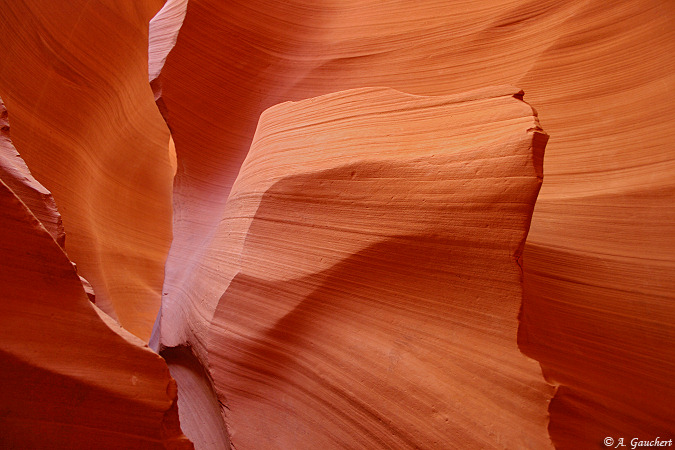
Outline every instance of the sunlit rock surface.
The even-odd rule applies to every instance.
[[[0,424],[18,424],[15,435],[30,447],[102,447],[86,435],[65,439],[49,421],[35,420],[31,435],[23,418],[60,413],[66,397],[75,422],[92,420],[86,410],[114,424],[143,423],[130,434],[140,447],[174,440],[157,434],[158,414],[173,400],[155,391],[170,385],[162,363],[130,337],[121,348],[145,368],[154,408],[135,407],[136,390],[121,388],[113,398],[84,393],[107,373],[129,375],[128,359],[100,366],[87,346],[68,351],[72,339],[99,340],[98,351],[106,355],[110,330],[85,312],[70,313],[86,288],[72,267],[91,282],[90,298],[123,327],[146,341],[157,315],[150,346],[160,351],[177,381],[182,430],[200,448],[290,448],[398,447],[445,448],[597,448],[607,438],[674,439],[675,299],[675,150],[675,5],[660,0],[568,1],[493,0],[478,2],[379,0],[284,1],[146,0],[133,2],[18,0],[0,6],[0,92],[12,125],[8,135],[5,114],[0,117],[0,177],[10,191],[0,213],[6,230],[1,291],[4,323],[27,330],[2,344],[5,389],[12,394],[0,399]],[[508,103],[531,111],[513,91],[484,90],[499,85],[517,85],[551,137],[546,148],[545,175],[521,257],[511,244],[524,238],[541,173],[514,180],[506,172],[542,166],[532,159],[523,167],[496,165],[491,155],[460,168],[445,160],[434,178],[425,145],[458,132],[443,148],[458,155],[475,147],[520,151],[523,133],[537,149],[536,131],[498,120]],[[464,98],[452,108],[476,103],[462,94],[479,88],[485,105],[477,130],[455,114],[444,131],[420,118],[442,98]],[[460,246],[449,228],[463,221],[472,204],[485,206],[476,221],[516,220],[514,227],[480,227],[462,239],[486,246]],[[481,203],[480,192],[456,183],[461,175],[484,181],[487,166],[509,181],[490,185],[494,203]],[[21,269],[56,264],[75,295],[66,295],[50,269]],[[56,294],[60,302],[46,321],[40,305]],[[33,321],[50,333],[51,340],[37,342]],[[381,118],[356,118],[354,110],[372,111]],[[11,220],[13,208],[35,219]],[[479,143],[489,135],[502,136],[486,147]],[[443,194],[454,200],[434,209]],[[100,438],[114,448],[134,447]],[[22,236],[32,242],[13,242],[6,236]],[[39,383],[25,374],[43,372]],[[515,191],[500,188],[523,182]]]
[[[548,448],[547,406],[554,389],[544,381],[539,364],[520,353],[516,342],[521,293],[519,261],[540,179],[545,138],[529,106],[517,99],[518,89],[503,87],[447,97],[417,97],[389,89],[357,89],[272,107],[262,114],[251,149],[233,186],[215,242],[241,256],[229,259],[226,252],[218,268],[228,283],[215,311],[207,344],[208,362],[215,384],[227,407],[226,422],[235,448],[430,448],[447,446],[453,439],[469,448]]]
[[[97,305],[137,336],[147,341],[160,303],[164,264],[171,238],[171,181],[173,172],[169,162],[168,149],[169,133],[156,108],[148,81],[148,22],[162,5],[161,1],[44,1],[5,1],[0,8],[0,93],[10,115],[12,141],[37,180],[51,191],[62,216],[67,235],[67,253],[95,290]]]
[[[176,43],[159,78],[162,88],[160,103],[176,144],[178,167],[174,193],[174,239],[167,263],[164,304],[168,314],[184,315],[191,328],[177,327],[160,332],[167,346],[190,341],[197,353],[205,353],[211,305],[216,302],[219,258],[236,258],[238,250],[218,249],[214,230],[221,224],[229,192],[250,146],[261,111],[275,104],[358,87],[387,86],[412,94],[443,95],[506,82],[525,89],[527,101],[538,110],[543,128],[552,136],[547,148],[544,182],[523,256],[525,289],[519,337],[521,350],[540,361],[548,381],[560,387],[551,404],[550,431],[553,442],[562,449],[601,445],[604,437],[673,435],[675,391],[669,375],[675,367],[674,293],[675,289],[675,239],[671,230],[675,213],[675,153],[672,146],[675,129],[675,36],[673,4],[657,1],[526,2],[522,1],[458,2],[306,2],[222,2],[192,0]]]
[[[106,449],[193,448],[180,429],[176,405],[176,386],[164,360],[112,318],[119,319],[130,331],[147,339],[159,304],[163,262],[170,237],[170,192],[171,168],[168,155],[168,133],[156,109],[147,80],[147,22],[161,5],[140,2],[125,6],[110,2],[3,2],[0,11],[0,94],[7,105],[0,108],[0,387],[0,448],[89,448]],[[93,282],[95,289],[76,272],[74,265]],[[109,316],[91,303],[93,299]]]

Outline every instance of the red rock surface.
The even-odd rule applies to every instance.
[[[141,341],[123,329],[89,301],[71,262],[44,225],[4,181],[0,185],[0,287],[2,294],[0,305],[0,357],[2,361],[0,376],[0,448],[192,448],[190,442],[183,436],[178,423],[175,382],[169,375],[166,364]]]
[[[0,135],[0,176],[10,189],[1,213],[4,226],[34,242],[13,242],[4,235],[3,264],[14,277],[2,275],[3,298],[13,298],[0,321],[27,329],[1,345],[6,376],[11,421],[30,416],[38,396],[48,413],[85,388],[100,386],[105,371],[128,378],[131,361],[90,367],[91,347],[61,355],[54,343],[99,339],[97,330],[109,330],[85,308],[73,266],[49,235],[64,243],[55,207],[62,211],[68,255],[92,284],[98,305],[132,332],[146,340],[163,291],[162,307],[151,339],[179,383],[179,412],[183,430],[199,448],[236,448],[524,448],[602,448],[604,438],[675,439],[675,392],[671,380],[675,362],[675,237],[675,151],[675,7],[660,0],[570,1],[491,0],[487,2],[387,1],[149,0],[136,2],[8,1],[0,9],[0,91],[12,122],[11,141]],[[81,407],[75,401],[73,420],[89,420],[86,409],[116,425],[118,411],[140,426],[128,435],[158,443],[157,418],[171,397],[155,396],[168,381],[163,364],[130,338],[120,348],[145,368],[154,407],[135,410],[134,389],[122,386],[114,398],[87,394]],[[510,91],[486,90],[472,100],[461,92],[508,84],[522,88],[551,138],[546,148],[545,176],[521,258],[523,285],[512,262],[526,233],[538,183],[533,159],[514,166],[459,156],[488,150],[523,156],[531,110]],[[19,297],[48,302],[50,314],[75,320],[62,323],[33,312]],[[27,276],[26,265],[70,279],[48,286]],[[52,447],[91,447],[93,441],[57,440]],[[35,328],[50,330],[51,342],[35,341]],[[482,226],[470,234],[464,222],[510,226]],[[52,296],[70,299],[60,313]],[[69,366],[88,373],[78,379]],[[41,372],[39,382],[23,375]],[[520,179],[509,175],[530,168]]]
[[[546,135],[540,132],[530,107],[514,97],[519,90],[506,87],[447,97],[415,97],[389,89],[359,89],[272,107],[262,114],[250,152],[231,191],[216,241],[241,257],[233,260],[224,255],[219,266],[227,284],[215,312],[207,342],[208,362],[217,392],[222,394],[228,408],[226,422],[235,448],[435,448],[458,442],[467,447],[548,448],[547,406],[554,389],[543,380],[538,364],[521,353],[516,340],[521,296],[519,258],[539,186]]]
[[[180,429],[176,404],[177,389],[164,360],[88,300],[94,296],[90,284],[76,273],[72,257],[96,287],[97,303],[138,335],[148,337],[160,297],[161,271],[170,233],[168,133],[154,105],[146,74],[147,21],[159,7],[145,4],[123,7],[110,2],[10,2],[0,7],[0,28],[3,40],[0,50],[0,91],[10,112],[0,107],[0,398],[0,448],[91,448],[104,449],[193,448]],[[63,222],[57,204],[65,210]],[[68,234],[66,256],[64,227]]]
[[[671,26],[675,13],[671,4],[657,1],[579,2],[374,2],[234,2],[225,4],[207,0],[192,0],[179,36],[160,77],[162,89],[161,105],[176,144],[178,168],[174,194],[174,240],[167,264],[165,314],[188,318],[188,328],[162,329],[162,339],[170,346],[189,341],[202,352],[212,305],[215,299],[219,265],[206,249],[219,252],[213,231],[222,222],[226,196],[247,153],[261,111],[278,103],[363,86],[387,86],[414,94],[443,95],[494,84],[512,83],[524,89],[552,138],[547,148],[546,176],[524,254],[525,292],[520,332],[521,350],[539,360],[549,381],[560,386],[551,405],[550,437],[560,449],[601,445],[605,436],[673,436],[675,392],[669,379],[675,364],[673,293],[675,289],[673,224],[673,164],[675,29]],[[237,251],[222,247],[220,258],[237,258]]]
[[[51,193],[33,177],[25,163],[16,150],[11,140],[8,113],[1,99],[0,100],[0,177],[15,194],[37,218],[56,242],[63,248],[65,244],[65,235],[61,218]]]
[[[148,76],[151,83],[158,78],[164,65],[166,58],[168,54],[175,44],[186,13],[187,5],[187,0],[169,0],[164,3],[162,9],[149,21],[148,66]]]
[[[43,1],[9,1],[0,8],[0,34],[3,38],[0,53],[0,93],[10,113],[12,141],[35,177],[55,196],[68,237],[68,253],[82,275],[93,284],[98,305],[135,335],[148,340],[160,302],[165,258],[171,238],[171,168],[168,157],[169,133],[154,104],[147,73],[148,22],[161,7],[162,1],[119,2],[115,1]]]

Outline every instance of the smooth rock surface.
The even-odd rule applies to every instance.
[[[200,448],[237,448],[560,448],[604,448],[604,438],[675,439],[675,344],[675,151],[675,4],[658,0],[490,1],[315,0],[168,0],[115,1],[11,0],[0,5],[0,93],[8,111],[0,115],[0,423],[2,448],[145,448],[188,445],[176,426],[176,404],[185,434]],[[521,248],[541,177],[541,161],[524,158],[525,142],[542,147],[531,110],[510,87],[456,94],[506,83],[524,89],[548,134],[545,174],[526,244]],[[163,295],[163,305],[151,340],[166,364],[118,325],[146,340]],[[166,366],[178,381],[178,403]],[[73,262],[92,285],[77,276]]]
[[[522,354],[517,345],[518,313],[522,296],[519,260],[541,178],[543,150],[546,140],[530,107],[519,99],[523,93],[512,87],[497,87],[450,97],[418,97],[385,88],[357,89],[272,107],[263,113],[249,154],[229,196],[221,224],[213,236],[214,250],[205,253],[205,260],[217,262],[209,289],[224,292],[217,303],[205,303],[189,317],[195,321],[213,314],[205,350],[216,391],[226,407],[224,416],[234,448],[436,448],[454,441],[471,448],[550,447],[547,429],[548,403],[554,389],[544,381],[539,365]],[[179,330],[184,317],[163,309],[161,330]]]
[[[202,354],[207,326],[217,289],[212,289],[220,259],[205,256],[218,251],[214,231],[222,222],[226,199],[249,148],[260,113],[275,104],[353,88],[383,85],[414,94],[444,95],[495,84],[511,83],[527,91],[527,100],[539,111],[543,126],[552,137],[547,148],[546,173],[524,254],[525,292],[520,336],[521,350],[541,361],[546,377],[561,387],[551,405],[550,437],[558,447],[572,449],[600,445],[606,436],[675,436],[673,407],[675,394],[670,375],[675,367],[675,257],[672,228],[675,200],[675,162],[672,144],[675,134],[675,9],[671,3],[654,0],[605,2],[598,0],[568,2],[511,0],[483,2],[334,1],[320,3],[297,0],[292,2],[191,0],[179,37],[160,75],[162,94],[159,103],[175,140],[178,164],[174,195],[174,239],[167,263],[165,313],[188,318],[189,328],[162,329],[163,342],[170,347],[188,341]],[[224,247],[223,258],[236,258],[237,252]]]
[[[33,177],[30,171],[12,143],[11,139],[8,113],[1,99],[0,100],[0,178],[26,206],[63,250],[65,247],[65,233],[61,217],[51,193]],[[79,275],[80,280],[90,300],[95,302],[95,293],[90,283],[83,276]]]
[[[169,133],[156,108],[148,81],[148,23],[164,2],[158,1],[121,2],[110,0],[93,2],[40,0],[3,2],[0,12],[0,93],[10,114],[12,141],[37,180],[52,193],[61,213],[68,238],[68,255],[77,265],[79,272],[92,284],[98,305],[130,331],[146,341],[149,337],[160,302],[165,259],[171,239],[171,181],[173,173],[168,156]]]
[[[0,357],[2,364],[0,375],[0,448],[95,448],[106,449],[193,448],[180,430],[176,405],[176,387],[164,361],[137,338],[124,330],[89,301],[71,262],[45,227],[5,183],[0,181],[0,290]]]
[[[187,5],[187,0],[167,0],[162,8],[149,22],[148,63],[148,77],[151,84],[157,79],[161,72],[168,54],[175,44],[186,13]]]
[[[30,210],[42,224],[50,235],[61,247],[65,247],[65,234],[61,218],[51,193],[33,177],[30,171],[12,143],[10,135],[9,114],[0,98],[0,177],[5,183]]]
[[[163,350],[162,355],[166,361],[172,377],[176,380],[178,391],[178,404],[181,428],[197,448],[218,450],[231,448],[228,433],[221,412],[222,405],[214,390],[211,376],[187,346]]]

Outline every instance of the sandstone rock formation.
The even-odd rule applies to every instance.
[[[0,285],[2,296],[0,304],[0,403],[0,448],[193,448],[179,427],[176,405],[176,387],[163,360],[137,338],[126,331],[90,302],[72,264],[51,233],[53,223],[58,223],[58,214],[48,193],[25,171],[26,184],[20,185],[3,170],[0,185]],[[44,195],[44,204],[33,203],[33,191]],[[13,155],[14,167],[25,168],[17,155]],[[10,188],[10,184],[18,187],[17,192]],[[48,217],[47,223],[38,217]]]
[[[61,218],[51,193],[33,177],[25,163],[16,150],[11,140],[8,113],[1,98],[0,100],[0,177],[5,183],[36,217],[55,241],[63,248],[65,244],[65,235]]]
[[[228,198],[222,223],[213,241],[241,256],[230,259],[225,252],[219,267],[227,286],[217,305],[206,342],[210,371],[228,409],[225,419],[235,448],[441,448],[455,440],[467,447],[548,448],[547,407],[553,390],[543,379],[539,365],[519,352],[516,339],[521,296],[519,259],[540,181],[546,135],[540,132],[530,107],[516,98],[519,90],[506,87],[447,97],[417,97],[386,89],[357,89],[272,107],[262,114],[251,149]]]
[[[96,287],[97,304],[137,334],[147,338],[160,297],[161,271],[169,235],[170,165],[168,161],[167,131],[154,107],[146,73],[147,21],[158,8],[139,2],[126,8],[112,2],[4,2],[0,8],[0,27],[4,41],[0,48],[0,91],[11,113],[0,107],[0,379],[0,448],[97,448],[104,449],[193,448],[180,430],[176,405],[176,387],[164,360],[88,300],[94,297],[89,283],[77,274],[70,256]],[[65,210],[63,222],[56,205]],[[66,256],[64,226],[68,234]],[[32,172],[21,157],[26,156]]]
[[[0,50],[0,93],[10,113],[12,124],[12,140],[35,177],[52,192],[61,213],[68,238],[68,254],[77,264],[78,270],[95,288],[97,305],[137,336],[147,341],[160,303],[164,261],[171,238],[171,181],[173,172],[168,157],[169,133],[154,104],[147,73],[148,22],[161,7],[162,1],[119,2],[112,0],[100,2],[43,0],[4,2],[0,10],[0,35],[4,36]]]
[[[672,144],[675,133],[675,7],[660,0],[572,1],[491,0],[486,2],[407,1],[142,0],[137,2],[16,0],[0,6],[0,91],[12,124],[10,141],[3,111],[0,144],[2,273],[0,277],[3,383],[0,418],[5,444],[56,447],[188,445],[178,431],[165,363],[113,322],[146,341],[157,314],[151,341],[176,379],[181,430],[200,448],[547,448],[602,448],[604,438],[675,439],[675,390],[670,379],[675,367],[675,233],[675,159]],[[543,139],[537,120],[517,89],[523,89],[550,137],[547,147],[540,195]],[[91,284],[102,312],[88,302],[72,263]],[[93,436],[76,436],[76,422],[93,427]],[[61,428],[53,417],[68,413]]]
[[[203,249],[202,259],[211,263],[212,275],[194,295],[200,302],[162,305],[161,346],[189,347],[210,371],[217,395],[227,409],[225,423],[236,448],[266,448],[437,447],[456,438],[472,447],[507,445],[545,447],[551,442],[546,431],[547,405],[552,393],[536,363],[520,354],[516,340],[521,294],[518,261],[541,178],[544,135],[519,91],[507,86],[448,97],[415,97],[389,89],[360,89],[277,106],[262,114],[251,149],[226,203],[219,226],[211,232],[212,245]],[[203,419],[181,411],[182,428],[204,429]],[[210,410],[205,399],[190,401]],[[171,366],[175,351],[164,352]],[[400,412],[413,407],[415,415]]]
[[[177,41],[160,75],[163,113],[171,129],[179,161],[174,193],[174,239],[167,263],[165,313],[190,316],[190,310],[198,311],[189,328],[161,330],[167,346],[190,340],[197,353],[204,352],[205,326],[210,317],[203,306],[213,302],[217,263],[205,248],[217,248],[213,232],[223,220],[226,197],[215,192],[228,193],[248,149],[261,111],[278,103],[364,86],[387,86],[414,94],[443,95],[489,85],[511,83],[524,89],[552,137],[547,149],[546,176],[524,254],[525,288],[520,333],[521,350],[539,360],[549,381],[560,386],[552,402],[549,432],[554,443],[563,449],[596,446],[607,436],[673,435],[673,390],[669,378],[675,363],[673,294],[675,290],[673,224],[673,92],[675,31],[670,25],[675,13],[665,2],[497,2],[336,2],[326,6],[301,0],[281,3],[264,1],[222,3],[206,0],[192,0]]]

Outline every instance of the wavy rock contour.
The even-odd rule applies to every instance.
[[[547,148],[546,175],[524,253],[525,289],[520,337],[521,349],[539,360],[549,381],[560,386],[551,405],[550,437],[560,449],[600,445],[605,436],[674,435],[672,407],[675,395],[669,375],[675,368],[674,326],[675,248],[671,227],[675,194],[673,157],[675,70],[675,9],[661,1],[499,2],[334,2],[329,5],[299,0],[282,4],[265,0],[222,3],[209,0],[191,0],[179,37],[160,75],[163,114],[176,142],[178,166],[174,195],[174,239],[167,263],[165,310],[188,316],[198,311],[188,328],[161,331],[168,346],[189,340],[197,353],[203,352],[210,318],[209,307],[215,300],[219,259],[205,256],[217,251],[213,232],[223,219],[225,193],[229,192],[252,140],[259,113],[273,105],[351,88],[386,86],[414,94],[444,95],[489,85],[511,83],[524,89],[552,137]]]
[[[90,302],[72,264],[45,225],[5,182],[4,173],[0,186],[0,288],[2,295],[0,306],[0,355],[3,365],[0,375],[0,443],[3,448],[193,448],[180,430],[176,405],[176,387],[163,360],[137,338],[126,331]]]
[[[415,1],[204,0],[80,1],[15,0],[0,6],[0,92],[12,121],[11,140],[5,111],[0,117],[0,394],[0,442],[3,447],[134,448],[189,446],[175,420],[198,448],[490,447],[579,449],[602,446],[604,438],[675,439],[673,371],[675,367],[675,241],[671,230],[675,217],[675,109],[675,7],[660,0],[574,1],[493,0],[480,2]],[[522,87],[552,138],[547,144],[546,175],[523,246],[541,175],[543,137],[532,112],[511,87],[464,92],[505,83]],[[146,340],[162,296],[162,306],[151,341],[164,362],[116,323]]]
[[[445,97],[419,97],[384,88],[351,90],[269,108],[261,117],[251,149],[228,198],[221,224],[212,236],[215,249],[204,257],[217,262],[218,284],[211,282],[211,289],[221,289],[222,297],[187,316],[197,321],[204,312],[213,316],[202,360],[209,368],[233,445],[237,448],[314,448],[441,447],[456,439],[471,447],[530,446],[544,448],[551,444],[546,429],[551,387],[543,380],[538,364],[520,353],[516,340],[521,294],[519,259],[540,184],[545,136],[518,89],[502,87]],[[163,308],[160,329],[180,330],[185,316]],[[192,419],[181,415],[183,425]]]
[[[1,98],[0,101],[0,177],[11,190],[15,193],[37,218],[56,242],[63,248],[65,244],[65,235],[61,218],[51,193],[33,177],[30,171],[12,143],[10,135],[9,115]]]
[[[65,253],[65,227],[68,231],[68,250],[95,284],[98,304],[139,335],[149,335],[151,319],[159,302],[159,287],[152,263],[161,262],[153,243],[166,237],[169,215],[161,196],[151,190],[160,183],[165,199],[169,199],[166,130],[152,102],[152,96],[145,73],[146,24],[156,8],[140,2],[133,6],[78,2],[10,2],[0,7],[0,28],[4,39],[1,47],[0,90],[10,112],[0,107],[0,362],[0,448],[175,448],[193,448],[180,429],[176,405],[177,389],[164,360],[88,300],[94,297],[90,284],[76,273],[75,265]],[[157,213],[143,233],[138,228],[148,224],[148,213]],[[63,221],[56,206],[57,202],[67,210]],[[32,172],[17,150],[27,153]],[[113,30],[127,36],[126,47],[116,34]],[[145,284],[155,276],[155,289]],[[45,185],[58,192],[53,197]],[[151,231],[159,226],[160,230],[155,237]]]
[[[0,50],[0,92],[12,119],[12,140],[33,174],[54,196],[68,234],[68,254],[95,289],[97,305],[131,332],[147,341],[160,303],[164,262],[171,237],[171,178],[173,173],[168,154],[168,131],[156,108],[148,81],[148,22],[160,8],[162,2],[146,0],[135,2],[99,1],[42,1],[5,1],[0,9],[0,35],[4,36]]]

